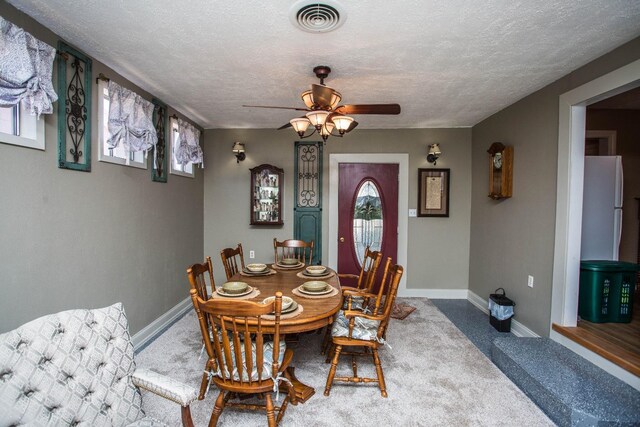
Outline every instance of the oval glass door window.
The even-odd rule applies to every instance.
[[[368,245],[371,251],[379,251],[382,247],[383,225],[383,217],[382,206],[379,189],[374,182],[370,180],[366,180],[361,185],[359,189],[355,200],[353,224],[353,235],[354,249],[359,263],[361,267],[362,265],[366,248]]]

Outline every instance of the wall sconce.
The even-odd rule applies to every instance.
[[[427,161],[435,166],[437,160],[442,153],[441,151],[438,143],[436,143],[428,145],[428,150]]]
[[[240,142],[235,142],[233,146],[232,150],[237,160],[237,163],[241,162],[239,161],[244,161],[246,157],[244,144]]]

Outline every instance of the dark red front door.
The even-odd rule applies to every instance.
[[[399,164],[358,163],[339,163],[338,225],[338,272],[344,273],[358,274],[361,268],[361,259],[367,244],[373,250],[382,251],[383,257],[379,271],[380,278],[387,256],[397,263],[398,199],[398,182]],[[343,280],[344,285],[356,285]]]

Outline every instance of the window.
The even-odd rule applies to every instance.
[[[353,224],[353,241],[359,264],[362,266],[366,247],[369,247],[371,251],[380,251],[382,246],[382,240],[384,223],[380,193],[375,183],[370,180],[365,180],[360,187],[355,202]]]
[[[183,165],[177,162],[175,154],[177,149],[179,145],[180,138],[179,132],[178,121],[175,117],[171,117],[170,127],[171,135],[170,139],[171,147],[171,162],[170,173],[181,176],[194,178],[194,167],[192,162]]]
[[[110,101],[109,96],[108,81],[100,80],[98,86],[99,101],[98,104],[98,119],[99,151],[99,161],[112,163],[134,167],[143,169],[147,169],[147,160],[144,152],[131,152],[127,153],[126,149],[120,144],[114,148],[110,148],[107,142],[110,136],[108,126]]]
[[[11,107],[0,107],[0,142],[9,144],[22,146],[41,150],[45,150],[44,116],[41,116],[38,120],[37,116],[31,115],[21,104]]]

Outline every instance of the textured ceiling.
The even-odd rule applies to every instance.
[[[242,108],[241,104],[263,104],[301,107],[300,93],[317,80],[311,70],[316,65],[329,65],[333,71],[325,83],[343,93],[343,103],[400,103],[403,109],[400,116],[357,116],[361,128],[468,127],[640,34],[640,0],[482,0],[397,0],[339,1],[347,20],[334,32],[318,34],[303,32],[292,25],[288,16],[295,0],[247,0],[239,1],[201,0],[110,0],[8,0],[14,5],[71,43],[207,128],[276,128],[299,114],[292,111]]]

